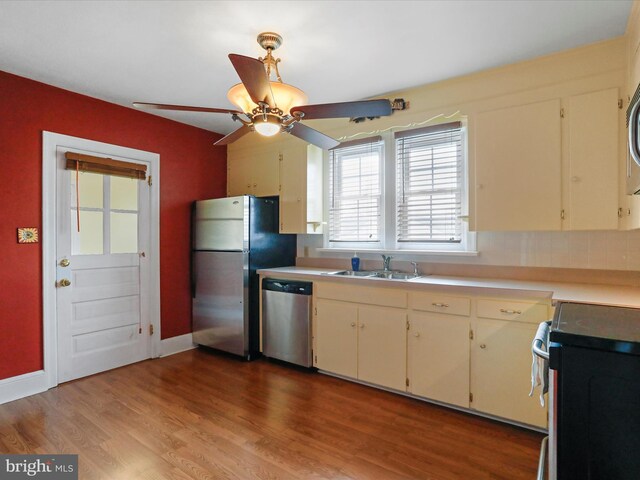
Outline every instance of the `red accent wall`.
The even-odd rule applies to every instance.
[[[189,249],[190,205],[193,200],[226,196],[226,148],[212,146],[221,135],[54,87],[0,71],[0,253],[0,379],[40,370],[43,366],[42,343],[42,244],[18,244],[16,228],[21,227],[42,227],[42,131],[47,131],[159,153],[161,178],[160,205],[161,329],[163,339],[191,332],[191,304],[189,269]]]

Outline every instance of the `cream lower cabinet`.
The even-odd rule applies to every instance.
[[[358,312],[358,305],[329,300],[319,299],[316,303],[316,366],[323,370],[350,377],[357,378],[358,356],[358,334],[357,330]]]
[[[532,359],[531,344],[539,323],[550,318],[551,309],[547,301],[500,299],[479,296],[461,297],[432,292],[406,291],[341,283],[318,282],[314,284],[316,313],[314,321],[314,340],[315,366],[322,370],[444,403],[474,410],[504,419],[545,428],[547,424],[547,410],[540,405],[538,391],[534,397],[529,397]]]
[[[408,347],[408,367],[409,391],[413,394],[439,401],[467,408],[469,407],[469,343],[470,321],[469,317],[436,313],[423,313],[411,312],[409,316]]]
[[[317,367],[323,370],[398,390],[404,390],[406,377],[406,310],[381,307],[372,307],[351,303],[320,299],[316,301],[317,314],[316,343]]]
[[[358,379],[398,390],[406,390],[406,357],[407,353],[406,338],[406,325],[407,315],[406,310],[386,307],[358,306]]]
[[[531,384],[531,368],[532,364],[531,343],[539,323],[548,317],[548,309],[547,305],[478,300],[477,314],[492,318],[476,318],[472,325],[474,335],[471,351],[471,377],[472,408],[479,411],[512,420],[541,427],[547,427],[547,409],[540,406],[538,389],[533,397],[528,396]]]

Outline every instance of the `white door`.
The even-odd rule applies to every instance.
[[[76,171],[65,170],[65,152],[70,150],[58,147],[57,154],[56,242],[57,280],[56,286],[58,361],[58,382],[64,382],[149,358],[151,353],[148,287],[148,259],[146,255],[150,240],[150,189],[146,182],[127,178],[99,174],[80,172],[76,184]],[[76,208],[76,191],[79,196],[79,212],[80,228],[78,232],[78,212]],[[82,152],[97,156],[107,156],[98,152]]]

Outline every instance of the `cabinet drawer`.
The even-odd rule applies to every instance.
[[[549,319],[548,305],[540,303],[505,300],[489,300],[479,299],[477,302],[477,316],[483,318],[487,318],[503,320],[509,320],[530,323],[539,323]]]
[[[465,316],[470,316],[470,298],[448,296],[436,293],[426,292],[428,293],[409,293],[409,309],[418,310]]]
[[[341,301],[402,308],[407,308],[407,292],[401,290],[380,288],[371,286],[366,286],[352,285],[344,283],[319,283],[314,283],[315,293],[318,298],[332,299]]]

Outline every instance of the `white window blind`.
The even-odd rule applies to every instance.
[[[463,186],[462,136],[460,122],[395,133],[397,168],[396,186],[397,190],[397,241],[420,243],[435,242],[460,243],[462,234],[462,226],[460,221]]]
[[[330,172],[329,242],[379,242],[381,225],[382,175],[383,143],[380,137],[344,143],[330,151]]]

